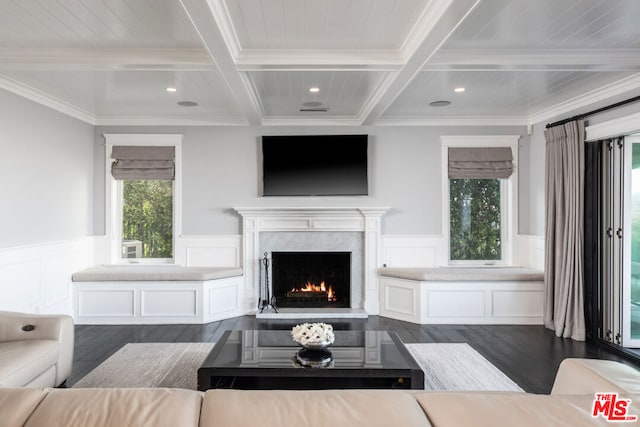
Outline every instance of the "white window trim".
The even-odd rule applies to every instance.
[[[521,135],[483,135],[479,136],[467,135],[460,136],[441,136],[442,218],[442,231],[446,256],[446,262],[450,265],[464,265],[483,266],[487,265],[487,261],[451,261],[449,250],[449,215],[450,209],[449,204],[448,147],[511,147],[513,159],[513,172],[510,178],[504,180],[501,190],[508,197],[504,206],[506,212],[502,212],[505,223],[502,229],[503,240],[502,245],[502,260],[491,262],[490,266],[508,266],[513,264],[514,256],[514,242],[518,228],[518,141]]]
[[[182,234],[182,134],[104,134],[105,142],[105,219],[109,261],[115,264],[124,264],[133,263],[138,264],[161,263],[174,263],[177,255],[177,243]],[[122,201],[122,183],[114,179],[111,174],[111,158],[112,148],[116,145],[141,146],[175,146],[175,177],[173,183],[173,259],[137,259],[128,261],[121,257],[122,215],[121,205]]]

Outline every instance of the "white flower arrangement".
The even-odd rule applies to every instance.
[[[333,344],[335,337],[332,325],[323,323],[303,323],[294,327],[291,332],[293,340],[303,346],[317,344]]]

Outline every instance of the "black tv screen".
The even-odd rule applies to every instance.
[[[311,136],[262,136],[263,172],[263,196],[329,196],[368,195],[367,164],[367,135],[313,135]]]

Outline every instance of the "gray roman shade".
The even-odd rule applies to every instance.
[[[131,179],[162,180],[173,180],[175,175],[175,147],[171,146],[113,146],[111,157],[113,160],[111,171],[113,177],[118,180]]]
[[[487,179],[506,178],[510,177],[513,171],[511,147],[484,147],[464,148],[452,147],[448,149],[448,175],[450,179]]]

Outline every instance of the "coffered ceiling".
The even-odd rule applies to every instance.
[[[161,0],[0,0],[0,87],[95,125],[308,125],[438,125],[442,124],[473,125],[530,124],[605,102],[640,95],[640,0]],[[429,106],[432,101],[450,101],[448,107]],[[191,101],[198,106],[179,106],[180,101]]]

